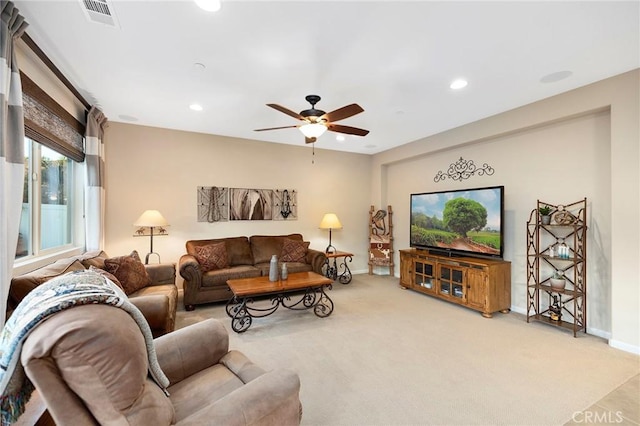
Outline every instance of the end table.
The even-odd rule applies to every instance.
[[[347,261],[352,262],[353,254],[348,252],[337,251],[329,253],[325,253],[327,259],[325,263],[326,270],[325,272],[325,276],[335,281],[337,280],[343,284],[349,284],[352,279],[352,274],[348,266]],[[338,258],[342,258],[341,264],[338,262]],[[339,268],[342,268],[342,273],[338,273]]]

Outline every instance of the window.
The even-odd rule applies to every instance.
[[[76,195],[74,180],[74,161],[67,157],[29,138],[25,138],[25,171],[22,210],[16,259],[42,256],[72,247],[75,232],[74,227],[75,205]]]

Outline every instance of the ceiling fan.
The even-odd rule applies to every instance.
[[[254,131],[262,131],[292,128],[299,128],[304,135],[306,143],[312,143],[327,130],[339,133],[361,136],[367,135],[370,131],[363,129],[333,123],[353,116],[364,111],[360,106],[354,103],[343,107],[328,113],[319,109],[315,109],[315,105],[321,100],[320,96],[316,95],[309,95],[304,98],[311,104],[311,108],[300,112],[296,113],[286,108],[276,104],[268,104],[266,105],[297,119],[303,122],[297,125],[258,129]]]

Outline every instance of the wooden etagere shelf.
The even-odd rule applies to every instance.
[[[587,312],[586,307],[586,270],[587,252],[586,199],[567,205],[555,205],[538,200],[536,209],[532,211],[527,226],[527,288],[528,298],[527,321],[538,321],[572,331],[575,338],[580,330],[586,333]],[[551,208],[549,223],[543,223],[539,209],[546,206]]]

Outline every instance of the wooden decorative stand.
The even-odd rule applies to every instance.
[[[369,214],[370,233],[369,240],[369,275],[373,275],[373,266],[384,266],[389,268],[389,273],[392,277],[394,274],[393,228],[392,218],[393,214],[390,204],[386,210],[380,210],[376,211],[372,204]]]

